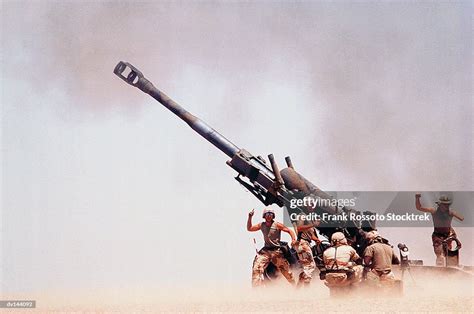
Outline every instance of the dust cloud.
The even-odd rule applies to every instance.
[[[233,181],[225,157],[153,101],[114,76],[112,71],[118,60],[128,61],[141,70],[157,87],[240,146],[259,156],[273,152],[281,164],[283,156],[291,155],[298,171],[324,190],[414,190],[473,190],[474,180],[468,169],[472,169],[472,2],[209,2],[163,1],[155,2],[1,1],[2,175],[1,293],[38,300],[37,312],[58,311],[225,311],[442,311],[470,311],[472,307],[472,286],[428,280],[421,289],[408,287],[402,299],[343,300],[335,304],[319,281],[308,291],[272,288],[259,291],[247,289],[254,252],[252,235],[245,231],[246,212],[252,208],[261,209],[261,205]],[[389,239],[406,242],[424,260],[434,261],[429,230],[391,231]],[[467,254],[460,257],[465,265],[472,261],[472,230],[459,233]],[[277,209],[277,220],[282,217],[281,209]],[[448,291],[431,287],[448,286]]]
[[[418,277],[414,274],[414,279],[406,278],[402,296],[383,294],[379,291],[369,294],[362,294],[355,291],[350,295],[331,297],[328,289],[317,278],[308,289],[293,289],[285,282],[281,281],[259,289],[241,286],[227,287],[183,287],[164,290],[157,288],[118,288],[101,291],[77,291],[67,294],[60,292],[48,294],[44,293],[35,295],[39,300],[36,310],[28,310],[28,313],[57,312],[96,312],[113,313],[198,312],[278,312],[283,313],[314,312],[337,313],[396,312],[451,313],[472,312],[474,308],[473,279],[449,279],[445,276]]]

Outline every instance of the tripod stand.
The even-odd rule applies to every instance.
[[[408,247],[404,244],[400,243],[399,242],[398,247],[400,251],[400,257],[401,277],[402,282],[404,279],[405,272],[408,272],[412,281],[414,286],[416,286],[416,283],[411,273],[410,269],[409,256],[409,252]]]

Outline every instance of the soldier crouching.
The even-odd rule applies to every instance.
[[[367,233],[366,238],[369,244],[364,253],[364,264],[366,267],[365,272],[366,279],[369,284],[387,284],[395,282],[395,277],[392,271],[392,264],[400,264],[398,257],[394,253],[390,245],[374,230]]]
[[[288,228],[281,223],[274,221],[275,215],[274,211],[268,208],[264,210],[263,217],[265,221],[252,226],[252,217],[254,213],[254,209],[248,214],[247,230],[252,232],[260,230],[262,231],[264,237],[265,245],[257,254],[254,260],[252,271],[252,284],[254,287],[262,285],[264,280],[264,272],[270,262],[273,263],[290,284],[294,285],[295,283],[290,266],[281,249],[280,242],[281,231],[289,233],[292,239],[292,247],[296,242],[296,237],[292,230]]]
[[[357,265],[361,260],[355,249],[348,245],[347,240],[342,232],[336,232],[331,237],[332,246],[324,251],[323,256],[323,260],[325,265],[326,271],[325,279],[328,286],[344,286],[360,282],[362,277],[363,268],[361,265]]]

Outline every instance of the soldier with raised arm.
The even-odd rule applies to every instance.
[[[441,196],[436,204],[437,204],[437,208],[423,207],[420,201],[421,193],[415,194],[416,200],[416,206],[417,210],[430,213],[433,217],[434,231],[432,234],[432,240],[434,251],[436,255],[436,266],[444,266],[446,262],[446,253],[443,247],[443,243],[449,239],[456,242],[459,249],[461,245],[454,230],[451,225],[453,217],[454,217],[460,221],[464,221],[464,217],[448,207],[452,204],[452,200],[446,196]]]
[[[252,272],[252,283],[253,287],[262,285],[263,281],[263,275],[266,268],[270,262],[274,264],[285,278],[293,285],[295,282],[290,267],[289,263],[282,252],[280,243],[281,231],[288,233],[291,237],[292,241],[292,246],[294,246],[296,242],[296,237],[293,231],[281,223],[274,221],[275,215],[273,210],[269,208],[266,208],[263,213],[264,221],[256,224],[257,225],[252,225],[252,218],[254,214],[254,210],[248,213],[247,228],[248,231],[253,232],[261,230],[263,234],[265,243],[263,248],[258,252],[254,260]]]

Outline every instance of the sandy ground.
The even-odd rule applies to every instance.
[[[418,313],[474,313],[474,281],[470,278],[463,280],[454,280],[447,278],[433,278],[418,280],[414,282],[406,277],[404,288],[404,295],[400,297],[373,295],[354,295],[342,298],[330,298],[328,289],[317,279],[309,289],[294,289],[288,286],[285,282],[281,282],[274,286],[257,289],[237,286],[233,287],[205,286],[197,287],[161,289],[106,289],[101,291],[79,292],[72,294],[60,292],[37,295],[31,298],[37,300],[37,308],[24,310],[14,309],[10,313],[146,313],[169,312],[278,312],[282,313],[295,312],[326,312],[333,313],[384,312],[397,313],[401,312]]]

